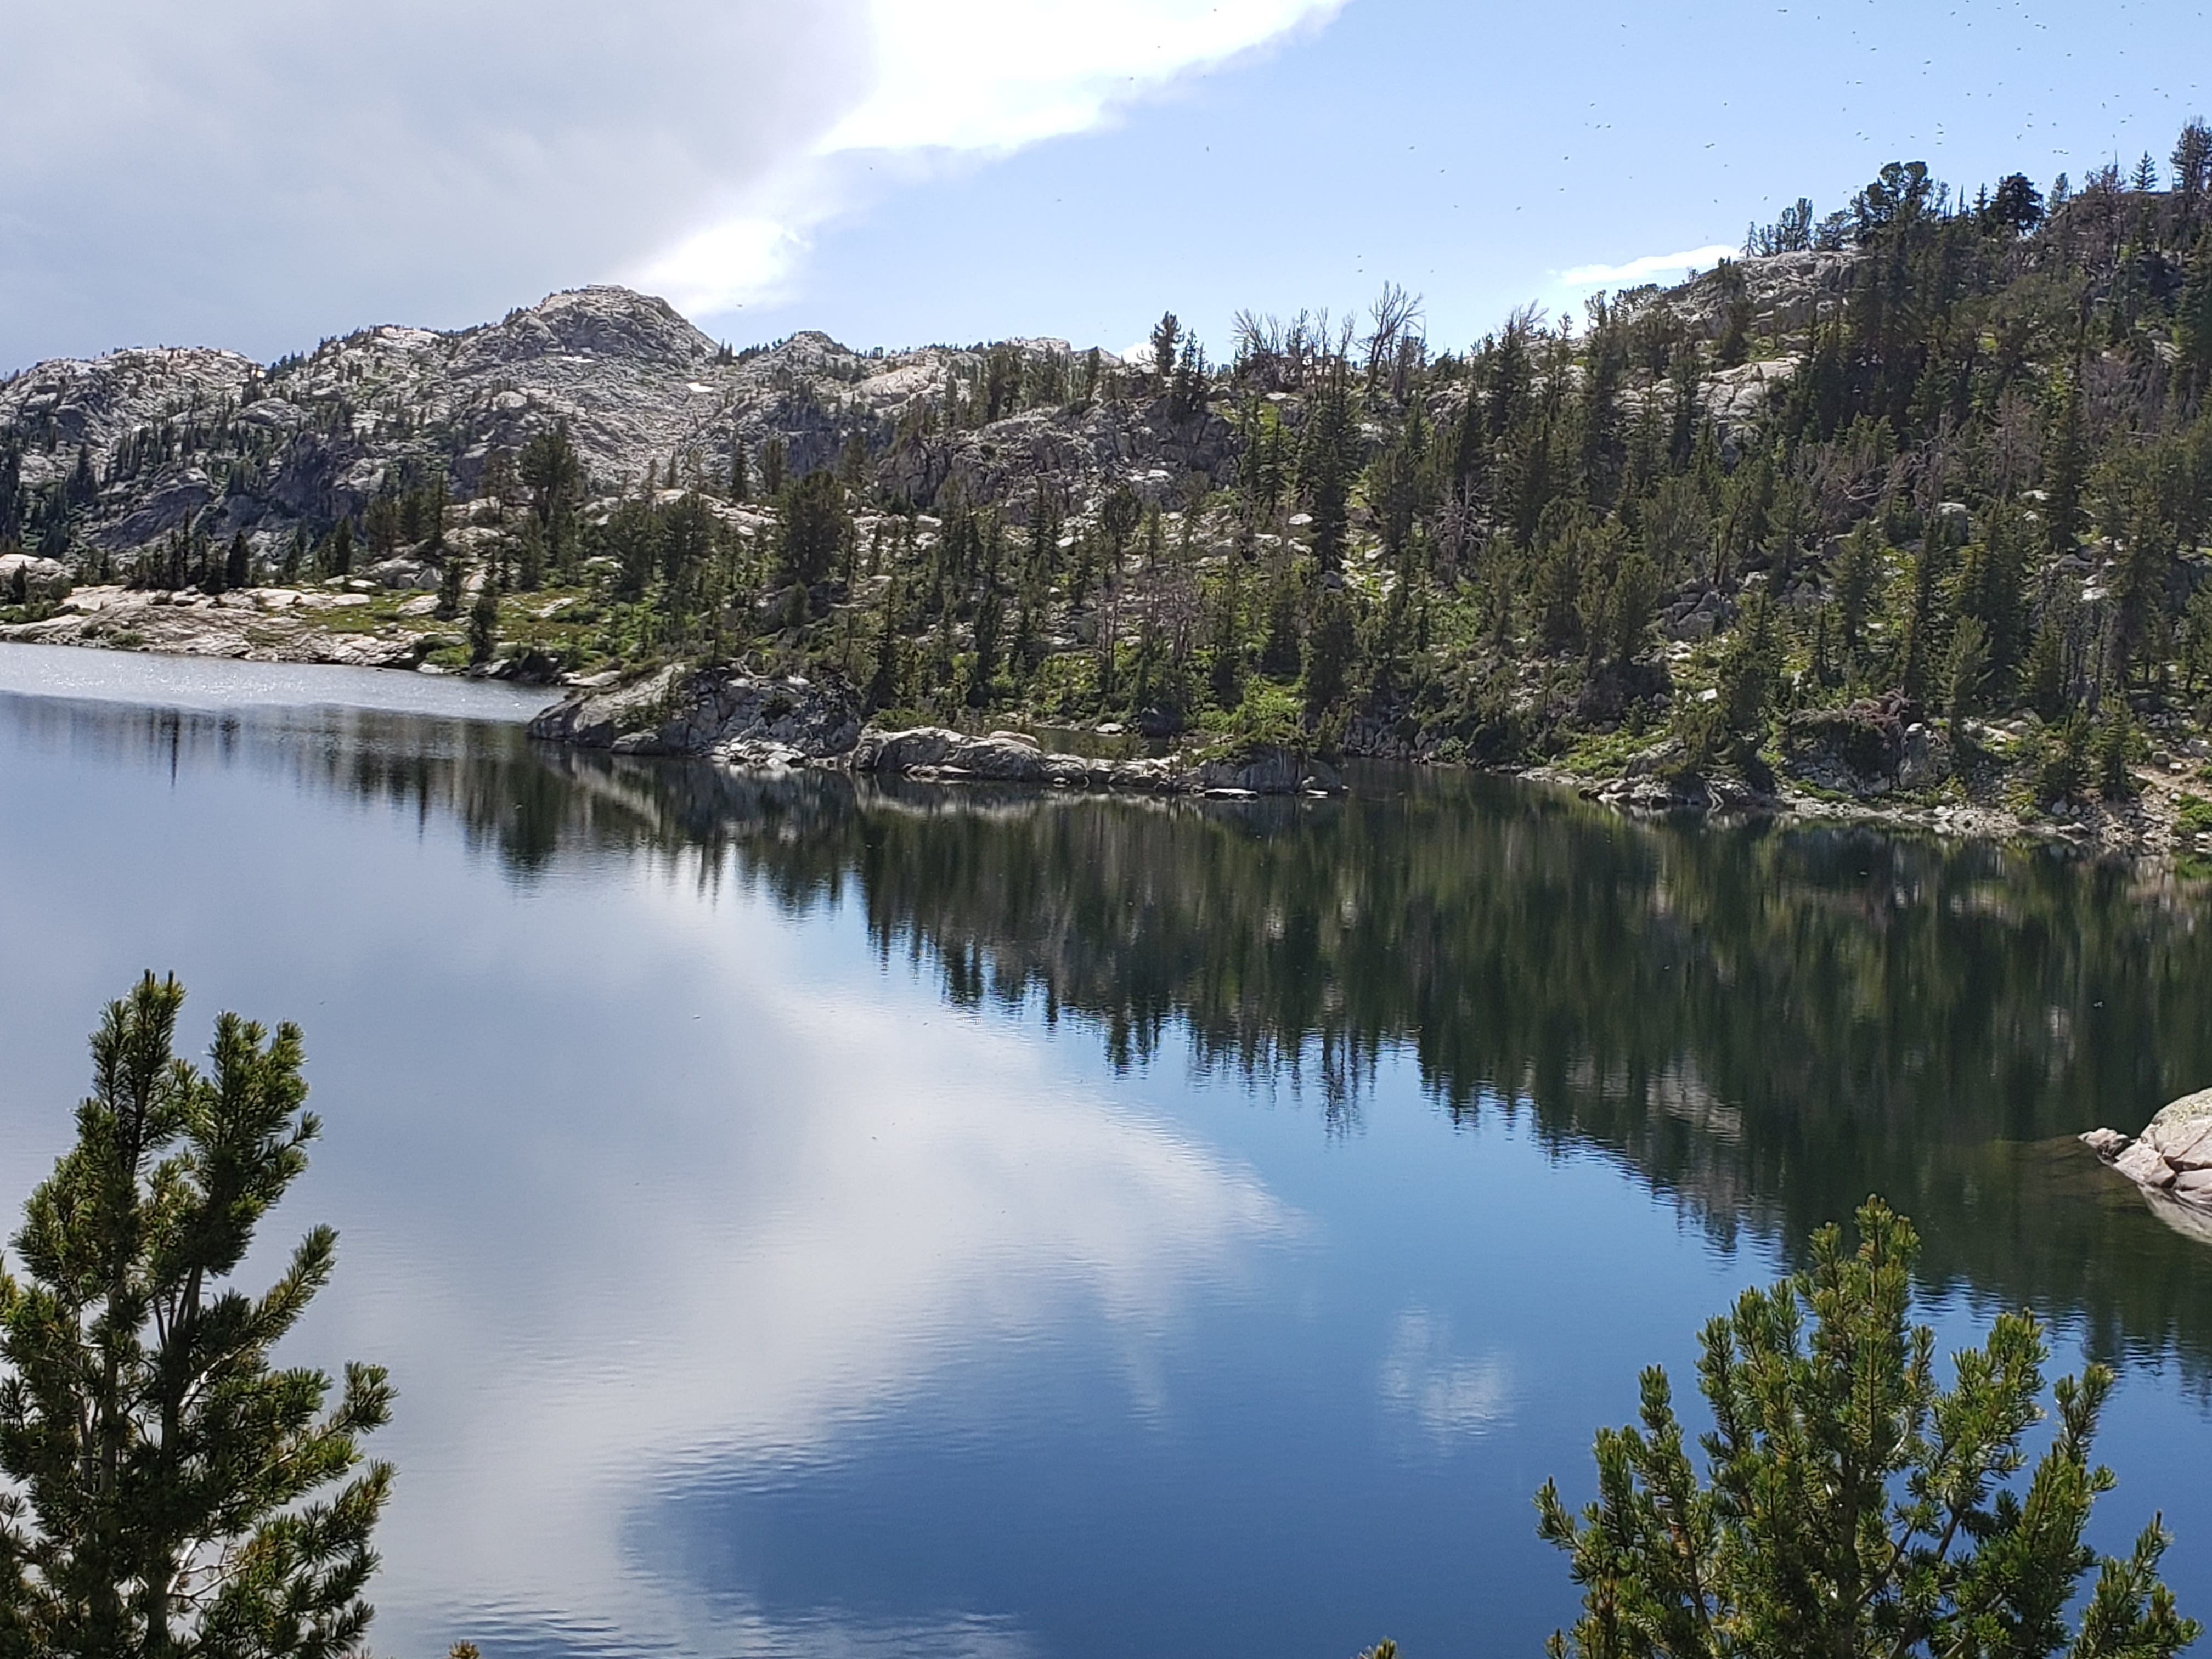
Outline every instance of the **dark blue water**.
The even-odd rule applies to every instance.
[[[1997,1306],[2032,1305],[2054,1323],[2062,1364],[2094,1351],[2124,1368],[2101,1448],[2121,1477],[2102,1536],[2115,1546],[2157,1507],[2179,1534],[2167,1565],[2188,1611],[2212,1607],[2206,1379],[2212,1375],[2212,1250],[2168,1229],[2068,1138],[2098,1121],[2133,1129],[2168,1096],[2212,1082],[2212,904],[2194,880],[1858,833],[1638,830],[1548,794],[1454,778],[1375,773],[1347,803],[1193,809],[729,776],[533,750],[503,692],[403,681],[411,713],[372,713],[390,678],[179,668],[46,651],[75,676],[66,697],[38,695],[41,661],[0,652],[0,1190],[26,1193],[67,1139],[96,1008],[148,965],[184,976],[196,1035],[221,1007],[303,1023],[325,1136],[264,1257],[318,1218],[342,1228],[341,1267],[296,1357],[386,1362],[401,1387],[376,1648],[427,1655],[466,1638],[492,1653],[1349,1654],[1388,1633],[1416,1655],[1533,1652],[1576,1603],[1559,1560],[1533,1537],[1530,1494],[1547,1474],[1586,1494],[1591,1429],[1632,1414],[1638,1366],[1663,1360],[1688,1393],[1698,1321],[1794,1260],[1807,1230],[1879,1188],[1923,1224],[1929,1314],[1954,1344]]]

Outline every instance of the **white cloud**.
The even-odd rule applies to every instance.
[[[740,215],[694,234],[650,258],[631,273],[638,287],[667,298],[682,311],[696,316],[717,313],[783,295],[809,245],[803,233],[775,218]]]
[[[632,265],[626,275],[688,312],[709,315],[783,295],[815,229],[857,209],[868,191],[865,174],[915,177],[948,164],[1001,156],[1036,143],[1089,130],[1110,119],[1121,107],[1175,81],[1331,18],[1346,0],[872,0],[868,11],[871,73],[866,93],[811,149],[786,156],[725,210],[729,216]]]
[[[872,0],[878,78],[870,96],[827,137],[828,151],[926,148],[1000,152],[1095,126],[1117,105],[1193,70],[1217,64],[1335,13],[1345,0]]]
[[[1655,277],[1717,264],[1721,259],[1736,257],[1741,250],[1728,245],[1710,245],[1678,252],[1643,256],[1617,265],[1593,264],[1574,267],[1559,274],[1557,280],[1564,286],[1594,288],[1638,283]]]
[[[9,111],[8,166],[0,171],[0,367],[123,343],[207,341],[272,356],[334,329],[386,319],[447,325],[481,319],[555,289],[617,276],[652,282],[680,305],[719,310],[785,290],[816,227],[860,204],[871,161],[877,183],[949,157],[987,157],[1096,125],[1132,99],[1333,15],[1344,0],[649,0],[616,9],[571,0],[355,0],[89,1],[78,6],[11,8],[0,64],[0,105]]]
[[[213,0],[184,8],[159,0],[89,0],[81,6],[12,8],[0,69],[0,100],[9,111],[9,167],[0,172],[0,362],[128,339],[204,339],[268,353],[337,328],[385,319],[458,324],[594,277],[696,227],[702,204],[766,175],[791,154],[809,149],[864,95],[870,23],[862,1],[646,0],[617,9],[568,0],[481,0],[459,7],[424,0]]]

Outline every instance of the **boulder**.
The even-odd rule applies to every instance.
[[[1899,691],[1838,708],[1802,710],[1790,714],[1784,722],[1783,743],[1784,769],[1798,777],[1858,796],[1882,795],[1894,787],[1926,788],[1948,775],[1951,763],[1948,739],[1917,720],[1916,708]]]
[[[67,568],[58,561],[17,551],[0,556],[0,604],[58,601],[67,596],[72,585]]]
[[[439,572],[422,560],[404,556],[395,556],[368,566],[362,572],[365,578],[386,589],[435,588],[439,580]]]
[[[837,757],[851,750],[860,733],[860,716],[850,693],[842,685],[797,677],[765,677],[726,669],[692,670],[675,665],[622,686],[580,690],[531,722],[531,735],[549,740],[635,754],[712,757],[734,765],[781,764]]]
[[[863,732],[853,749],[850,764],[854,771],[917,776],[926,771],[942,779],[973,779],[992,781],[1036,783],[1053,781],[1051,762],[1075,760],[1071,757],[1045,756],[1036,745],[1009,734],[975,738],[942,727],[926,726],[890,732],[872,727]]]
[[[1233,757],[1203,762],[1189,774],[1189,787],[1209,793],[1216,790],[1230,790],[1253,795],[1279,795],[1307,793],[1339,793],[1343,787],[1340,775],[1326,764],[1289,749],[1273,748]]]
[[[2161,1109],[2138,1137],[2129,1137],[2108,1128],[2094,1129],[2080,1137],[2100,1158],[2146,1191],[2172,1201],[2212,1211],[2212,1088],[2178,1098]]]

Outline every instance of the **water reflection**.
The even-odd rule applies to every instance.
[[[1622,1416],[1635,1370],[1807,1230],[1878,1188],[1924,1224],[1931,1279],[1964,1300],[2037,1303],[2100,1347],[2212,1376],[2212,1251],[2170,1230],[2068,1138],[2094,1121],[2132,1129],[2168,1096],[2212,1079],[2203,895],[2185,883],[2012,852],[1828,830],[1704,834],[1633,827],[1555,795],[1470,779],[1378,771],[1337,803],[1165,804],[777,778],[536,749],[516,729],[422,713],[148,708],[0,696],[0,871],[14,949],[1,957],[0,1178],[22,1191],[65,1131],[88,1009],[144,962],[176,966],[212,1006],[303,1017],[332,1136],[312,1202],[346,1232],[331,1349],[390,1361],[404,1392],[380,1650],[434,1652],[460,1634],[502,1652],[1113,1652],[1169,1629],[1218,1651],[1350,1652],[1387,1631],[1443,1651],[1478,1628],[1534,1643],[1572,1599],[1529,1531],[1526,1494],[1545,1474],[1582,1468],[1590,1425]],[[1227,1087],[1177,1091],[1163,1075],[1185,1064]]]
[[[2072,1143],[2082,1127],[2138,1127],[2166,1099],[2212,1080],[2212,906],[2205,883],[2021,848],[1965,845],[1837,827],[1712,832],[1634,826],[1558,794],[1454,775],[1371,770],[1341,802],[1169,804],[880,783],[814,772],[773,779],[532,745],[512,730],[381,714],[309,724],[39,703],[14,713],[54,741],[120,744],[282,771],[297,783],[451,817],[518,880],[533,880],[561,860],[656,859],[696,883],[737,878],[792,912],[849,901],[882,955],[930,963],[954,1007],[1024,1006],[1092,1024],[1116,1066],[1145,1065],[1172,1030],[1206,1069],[1312,1091],[1333,1128],[1348,1128],[1379,1055],[1408,1050],[1433,1097],[1456,1118],[1525,1113],[1549,1142],[1605,1149],[1724,1238],[1741,1227],[1787,1244],[1877,1189],[1923,1223],[1932,1280],[2088,1318],[2100,1352],[2179,1347],[2199,1372],[2212,1362],[2212,1306],[2203,1246],[2163,1226]]]

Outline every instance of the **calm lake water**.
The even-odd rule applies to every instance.
[[[195,1047],[219,1008],[302,1023],[325,1137],[255,1265],[257,1278],[315,1219],[342,1228],[340,1268],[294,1356],[386,1362],[400,1386],[376,1649],[430,1656],[465,1637],[492,1654],[1346,1655],[1389,1633],[1415,1658],[1534,1652],[1576,1604],[1559,1559],[1533,1537],[1530,1493],[1548,1474],[1587,1496],[1591,1430],[1633,1414],[1638,1367],[1662,1360],[1692,1395],[1697,1323],[1795,1259],[1808,1230],[1879,1189],[1922,1224],[1929,1313],[1954,1344],[1998,1307],[2028,1304],[2053,1323],[2061,1364],[2094,1352],[2124,1370],[2100,1446],[2122,1482],[2104,1504],[2108,1548],[2162,1508],[2185,1611],[2212,1613],[2212,1249],[2170,1229],[2069,1139],[2099,1122],[2133,1130],[2170,1096],[2212,1083],[2212,900],[2203,885],[2010,851],[1832,830],[1711,831],[1634,827],[1553,794],[1453,775],[1372,772],[1340,803],[1181,805],[736,776],[536,748],[520,734],[528,694],[429,679],[0,648],[0,1203],[27,1191],[67,1140],[96,1009],[146,966],[182,975]]]

